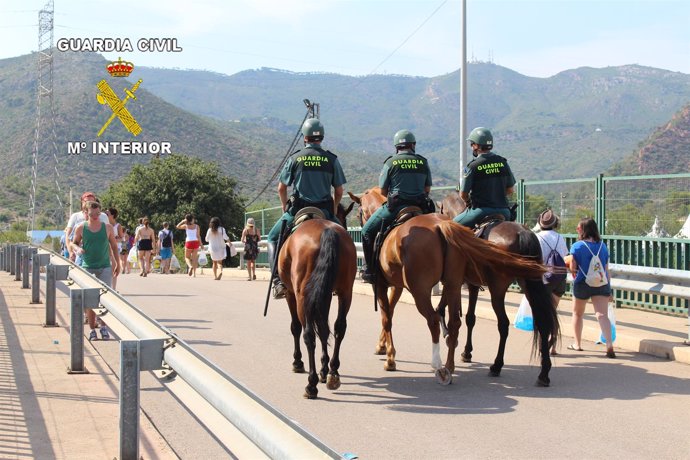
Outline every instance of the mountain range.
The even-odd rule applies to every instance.
[[[149,156],[68,154],[67,144],[116,141],[171,142],[174,151],[217,162],[226,173],[236,178],[241,192],[251,200],[278,169],[305,115],[304,98],[318,103],[326,134],[325,146],[338,154],[349,180],[348,189],[357,193],[376,182],[382,159],[393,153],[392,136],[400,128],[412,129],[418,140],[417,151],[430,159],[436,185],[457,183],[460,144],[459,135],[459,71],[432,78],[389,75],[358,77],[319,73],[296,73],[266,68],[245,71],[229,76],[211,72],[137,67],[128,79],[110,77],[104,69],[108,62],[96,53],[54,52],[55,145],[62,188],[101,190],[128,172],[133,163],[148,162]],[[629,174],[679,172],[688,171],[690,75],[634,65],[598,69],[582,68],[565,71],[549,78],[531,78],[495,64],[479,62],[468,64],[468,127],[485,126],[493,129],[496,152],[507,157],[517,177],[528,179],[560,179],[592,176],[605,171]],[[0,157],[5,160],[0,175],[4,187],[0,197],[7,207],[26,208],[25,186],[30,177],[36,124],[36,55],[0,60],[0,135],[5,140],[0,146]],[[113,112],[96,101],[97,83],[104,78],[122,100],[126,89],[142,78],[135,100],[129,100],[126,107],[144,130],[135,139],[115,120],[100,138],[95,135]],[[52,142],[39,143],[38,175],[48,189],[54,167]],[[273,183],[261,199],[275,202]],[[50,141],[53,127],[42,123],[42,133]]]

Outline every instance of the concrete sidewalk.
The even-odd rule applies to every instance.
[[[615,348],[642,353],[674,361],[690,364],[690,347],[684,343],[688,340],[689,318],[629,308],[617,308],[616,313],[616,335]],[[605,352],[604,345],[596,344],[600,336],[600,329],[592,305],[588,303],[584,317],[583,342],[582,346],[584,350]],[[558,350],[564,350],[572,341],[573,336],[571,322],[572,300],[564,297],[560,303],[558,309],[561,325],[562,340]],[[481,291],[476,311],[477,317],[494,321],[496,317],[491,306],[489,291]],[[506,310],[512,324],[522,297],[519,293],[509,292],[506,297]],[[372,287],[356,279],[353,292],[372,296]],[[247,278],[246,270],[226,269],[222,272],[235,278]],[[267,280],[269,276],[268,270],[260,268],[257,272],[257,279]],[[400,301],[414,305],[413,297],[405,290]],[[432,302],[437,305],[439,297],[433,297]],[[464,340],[461,328],[461,341]],[[463,295],[463,302],[468,298]],[[462,306],[466,310],[466,303]],[[207,269],[206,274],[211,271]]]
[[[58,309],[58,327],[47,328],[42,326],[45,321],[45,303],[31,304],[31,289],[21,289],[21,282],[5,271],[0,273],[0,459],[111,459],[119,457],[119,382],[117,377],[86,339],[83,361],[89,374],[71,375],[66,372],[70,364],[69,318],[62,317]],[[146,459],[173,459],[177,457],[142,413],[140,419],[140,455]],[[42,292],[41,301],[46,301]]]

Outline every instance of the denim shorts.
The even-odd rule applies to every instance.
[[[578,299],[585,300],[589,299],[593,296],[604,296],[608,297],[611,293],[611,288],[610,283],[599,287],[592,287],[588,285],[583,281],[581,282],[577,282],[573,284],[573,296]]]
[[[171,259],[172,257],[172,248],[170,247],[162,247],[159,252],[160,252],[161,259],[165,260],[167,259]]]

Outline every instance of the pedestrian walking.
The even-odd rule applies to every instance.
[[[199,226],[196,222],[192,213],[186,215],[184,220],[180,221],[175,228],[186,231],[185,247],[185,261],[187,265],[187,275],[196,277],[196,270],[199,258],[198,254],[201,243]]]
[[[108,223],[104,223],[100,221],[101,208],[99,203],[95,201],[89,201],[85,203],[88,211],[88,220],[80,224],[75,228],[73,241],[71,243],[71,252],[79,255],[82,260],[82,268],[93,275],[107,285],[112,287],[112,281],[119,273],[121,269],[117,249],[117,244],[112,226]],[[97,324],[95,312],[91,309],[87,309],[86,313],[90,330],[89,341],[97,338],[96,328]],[[106,323],[101,322],[100,332],[102,339],[108,340],[110,336]],[[111,267],[111,260],[115,261]]]
[[[247,265],[248,277],[248,281],[256,280],[256,262],[259,252],[259,246],[258,246],[261,236],[255,226],[255,220],[251,216],[247,221],[246,225],[242,232],[241,241],[244,245],[243,257]]]
[[[209,253],[212,261],[212,268],[215,280],[220,280],[222,276],[222,263],[226,256],[226,242],[230,240],[218,217],[213,217],[210,221],[206,236],[206,240],[208,244]]]

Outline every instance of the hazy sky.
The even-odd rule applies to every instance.
[[[377,73],[435,76],[458,70],[461,59],[461,0],[199,0],[55,0],[55,43],[61,38],[128,38],[135,49],[140,38],[176,38],[183,53],[104,53],[109,60],[121,56],[139,65],[173,68],[210,70],[227,74],[262,67],[270,67],[296,71],[319,71],[353,75]],[[690,74],[690,0],[611,0],[593,1],[552,0],[530,1],[467,0],[467,59],[489,60],[528,76],[547,77],[564,70],[585,66],[598,67],[638,64]],[[0,0],[0,59],[27,54],[38,49],[38,12],[47,0]]]

